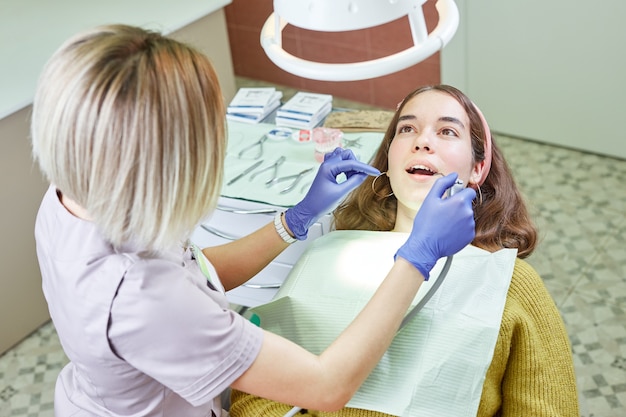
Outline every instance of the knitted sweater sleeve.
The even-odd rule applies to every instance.
[[[580,417],[571,348],[566,330],[558,310],[538,274],[527,262],[517,259],[506,302],[499,336],[496,345],[492,362],[486,376],[479,408],[478,416],[483,417],[492,416],[513,417],[524,416],[547,417]]]

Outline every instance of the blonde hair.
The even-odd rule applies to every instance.
[[[66,41],[47,63],[40,78],[33,106],[31,130],[33,153],[47,179],[66,195],[84,208],[105,237],[116,247],[130,242],[148,251],[157,251],[181,242],[216,205],[222,181],[226,141],[224,103],[216,74],[208,58],[191,47],[151,31],[123,25],[110,25],[84,32]]]

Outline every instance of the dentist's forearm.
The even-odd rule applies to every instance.
[[[266,266],[285,249],[289,246],[277,233],[273,223],[269,223],[251,234],[231,242],[221,245],[202,249],[204,254],[215,268],[225,289],[229,290],[237,287],[249,280]]]

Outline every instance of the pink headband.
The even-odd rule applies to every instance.
[[[482,123],[486,138],[484,144],[484,165],[483,169],[482,174],[477,183],[479,185],[483,184],[490,170],[492,158],[492,139],[490,129],[488,124],[483,114],[476,104],[472,103],[474,107],[479,115]]]

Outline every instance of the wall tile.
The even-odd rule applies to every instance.
[[[373,82],[374,101],[377,105],[395,110],[398,102],[414,89],[423,85],[436,84],[440,83],[439,54],[435,55],[416,65],[396,73],[374,79]]]
[[[341,32],[321,32],[305,30],[297,28],[293,30],[298,33],[303,42],[309,42],[322,43],[327,45],[348,46],[353,48],[366,50],[370,48],[370,31],[368,30],[345,31]]]
[[[367,50],[355,48],[348,45],[329,45],[322,42],[312,41],[306,42],[302,41],[302,58],[313,61],[335,63],[344,63],[359,62],[368,59],[368,54]]]
[[[404,18],[386,24],[369,29],[369,31],[371,38],[371,44],[372,52],[380,56],[384,56],[401,51],[412,46],[413,45],[408,18]]]
[[[304,84],[306,89],[309,91],[316,91],[333,95],[334,97],[343,98],[347,97],[351,100],[360,103],[369,104],[373,102],[373,98],[372,94],[373,88],[371,80],[344,82],[328,82],[312,80],[305,80]]]

